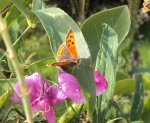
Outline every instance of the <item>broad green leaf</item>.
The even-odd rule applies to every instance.
[[[129,77],[128,75],[121,71],[117,71],[116,80],[117,81],[125,79]]]
[[[98,52],[99,52],[100,47],[99,42],[101,38],[103,30],[102,24],[105,23],[106,23],[112,27],[114,29],[118,36],[118,41],[120,45],[126,36],[129,30],[130,26],[130,17],[129,13],[128,8],[127,6],[121,6],[112,9],[108,9],[101,12],[95,14],[90,17],[82,24],[81,29],[85,38],[86,41],[89,47],[91,53],[92,61],[93,65],[95,65]]]
[[[10,4],[10,0],[0,0],[0,13],[8,4],[9,2]]]
[[[127,78],[120,80],[116,82],[115,91],[114,95],[115,94],[119,95],[124,94],[129,94],[135,91],[135,80],[132,78]],[[144,85],[144,89],[146,90],[150,90],[150,78],[146,77],[143,77]]]
[[[77,25],[65,12],[58,8],[48,8],[50,9],[46,9],[35,11],[33,12],[37,15],[45,29],[49,37],[51,46],[53,52],[55,57],[56,57],[57,51],[60,45],[65,41],[65,37],[69,28],[72,28],[75,38],[75,42],[77,50],[79,57],[79,59],[81,59],[80,65],[73,71],[73,73],[76,77],[81,87],[83,93],[85,97],[89,113],[92,113],[94,109],[96,97],[95,92],[95,88],[93,78],[93,72],[91,60],[90,52],[83,36],[81,32],[79,27]]]
[[[141,75],[136,75],[136,85],[134,99],[132,106],[130,118],[130,121],[136,121],[141,120],[142,110],[143,112],[144,98],[144,89],[143,80]]]
[[[99,97],[99,106],[97,107],[101,108],[101,112],[106,112],[105,113],[105,114],[103,113],[103,118],[99,119],[104,122],[107,112],[109,111],[111,102],[114,94],[115,86],[115,81],[117,69],[117,55],[118,41],[118,37],[116,32],[111,27],[106,24],[104,25],[103,26],[103,31],[101,39],[99,44],[100,46],[100,47],[97,58],[96,62],[96,66],[95,69],[100,71],[105,77],[108,83],[108,87],[105,93],[101,95],[103,96],[101,97]],[[102,105],[100,105],[100,100],[102,101]],[[100,112],[100,109],[99,110]]]
[[[144,85],[144,89],[146,90],[150,90],[150,77],[146,76],[148,75],[143,75]]]
[[[0,97],[0,110],[2,106],[6,100],[9,95],[12,91],[10,88],[9,90],[2,95]]]
[[[127,79],[123,79],[116,82],[115,91],[114,95],[115,94],[120,95],[125,94],[129,94],[135,90],[135,80],[131,78],[125,78]]]

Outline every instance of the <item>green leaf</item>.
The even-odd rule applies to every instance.
[[[9,90],[2,95],[0,97],[0,110],[6,100],[8,96],[9,96],[12,91],[10,88]]]
[[[120,80],[116,82],[115,90],[115,94],[119,95],[124,94],[128,94],[132,93],[135,89],[135,80],[132,78],[127,78]],[[150,79],[149,78],[144,76],[143,78],[144,82],[144,86],[145,90],[150,90]]]
[[[30,17],[29,12],[26,8],[22,0],[12,0],[13,4],[20,10],[22,14],[26,17],[27,21],[30,21]]]
[[[90,53],[86,42],[81,32],[79,27],[77,25],[65,12],[58,8],[48,8],[50,9],[45,9],[33,12],[37,15],[45,29],[49,37],[52,50],[55,56],[56,56],[59,46],[65,41],[65,37],[69,28],[72,28],[75,38],[77,51],[79,56],[79,59],[81,59],[81,63],[80,64],[73,72],[73,73],[76,77],[80,85],[85,98],[89,113],[91,113],[94,111],[96,96],[95,91],[95,87],[93,77],[93,71],[92,66]]]
[[[102,35],[103,30],[102,25],[103,23],[107,23],[109,25],[114,29],[118,36],[118,41],[120,45],[126,36],[129,30],[130,26],[130,17],[129,13],[128,8],[127,6],[121,6],[112,9],[108,9],[101,12],[95,14],[90,17],[82,24],[81,29],[89,47],[90,51],[91,51],[92,63],[95,65],[96,60],[98,52],[99,52],[100,47],[99,43]]]
[[[125,78],[127,79],[120,80],[116,82],[115,90],[115,94],[120,95],[125,94],[129,94],[135,90],[135,80],[132,78]]]
[[[71,123],[71,120],[75,119],[77,117],[78,118],[80,114],[80,112],[82,108],[83,105],[73,104],[72,107],[68,108],[68,110],[62,115],[58,121],[58,123]],[[74,108],[75,111],[73,111]],[[73,108],[73,109],[72,110],[72,108]]]
[[[120,108],[118,103],[117,103],[114,101],[112,101],[112,105],[120,114],[126,121],[127,122],[129,122],[129,120],[128,120],[126,115],[124,114],[123,113]]]
[[[129,122],[132,123],[145,123],[142,121],[132,121],[134,122]]]
[[[148,93],[148,95],[144,97],[144,109],[142,115],[142,119],[144,122],[145,123],[149,123],[150,119],[149,115],[150,113],[150,93]]]
[[[33,0],[32,5],[32,11],[34,11],[42,9],[42,2],[43,4],[42,0]]]
[[[10,0],[0,0],[0,13],[8,4],[9,2],[10,4]]]
[[[130,118],[130,121],[136,121],[141,120],[142,110],[143,112],[144,98],[144,93],[143,80],[141,75],[136,75],[136,87],[135,91],[134,100],[132,106]]]
[[[11,26],[9,29],[9,33],[12,43],[13,43],[18,39],[19,31],[19,25],[17,19]],[[24,63],[24,61],[21,54],[22,46],[22,42],[20,41],[21,42],[17,42],[17,43],[14,47],[15,50],[18,58],[20,62],[20,63]],[[12,64],[9,58],[7,58],[7,60],[8,66],[12,74],[13,73],[15,76],[15,72]]]
[[[10,27],[20,15],[21,14],[17,7],[13,5],[9,11],[7,13],[5,17],[6,20],[8,24],[8,27]],[[27,6],[31,1],[32,0],[24,0],[23,3],[23,5]]]
[[[9,29],[9,33],[12,43],[13,43],[17,40],[19,33],[19,25],[17,19]],[[19,47],[20,46],[16,47],[19,48]]]
[[[150,90],[150,77],[146,76],[148,75],[143,75],[144,85],[144,89],[146,90]]]
[[[104,26],[103,24],[103,32],[100,43],[100,50],[99,50],[96,62],[96,66],[95,69],[100,71],[105,77],[108,83],[108,87],[105,93],[101,95],[103,96],[101,97],[99,97],[99,108],[101,107],[102,112],[105,112],[105,114],[103,113],[103,118],[100,118],[101,122],[102,121],[105,119],[106,115],[110,108],[110,104],[114,94],[116,73],[117,71],[117,56],[118,40],[117,33],[109,26],[105,24]],[[102,101],[102,105],[100,105],[100,100]],[[99,110],[100,112],[100,109]]]
[[[130,77],[129,76],[123,72],[121,71],[117,71],[116,80],[117,81],[125,79]]]

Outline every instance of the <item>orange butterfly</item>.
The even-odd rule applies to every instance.
[[[144,0],[143,5],[142,11],[143,13],[150,12],[150,0]]]
[[[58,66],[63,67],[74,66],[78,64],[79,62],[78,56],[75,44],[75,40],[74,35],[72,29],[69,29],[68,33],[67,34],[65,42],[61,44],[57,53],[56,61],[58,62],[55,63],[53,63],[49,66]]]

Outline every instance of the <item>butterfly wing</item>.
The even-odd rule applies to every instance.
[[[67,61],[67,59],[71,59],[71,56],[69,51],[64,42],[63,44],[61,44],[57,53],[57,57],[56,58],[57,62]]]
[[[62,43],[59,48],[59,51],[58,49],[56,60],[58,61],[55,63],[53,63],[49,65],[49,64],[46,66],[59,66],[64,67],[69,66],[73,66],[77,64],[79,63],[77,62],[79,62],[77,53],[75,45],[74,35],[71,29],[70,29],[67,34],[66,39],[66,43]]]
[[[69,48],[67,48],[65,43],[61,44],[57,53],[57,57],[56,58],[57,62],[55,63],[49,64],[46,66],[62,66],[60,67],[68,66],[72,66],[76,64],[77,64],[77,60],[72,58],[70,53],[68,49]]]
[[[72,62],[74,61],[65,61],[67,62],[63,61],[65,62],[58,62],[50,64],[50,66],[58,66],[62,67],[66,66],[64,67],[69,66],[73,66],[77,64],[77,62],[76,61]],[[48,65],[49,67],[49,64]]]
[[[75,40],[74,35],[72,29],[69,29],[69,30],[66,37],[66,45],[70,53],[71,57],[75,58],[79,58],[78,57],[77,51],[75,45]]]

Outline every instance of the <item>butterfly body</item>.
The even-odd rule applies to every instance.
[[[50,66],[54,66],[67,67],[71,67],[75,66],[79,63],[80,59],[79,61],[77,51],[76,49],[74,35],[71,29],[70,29],[67,34],[66,39],[66,41],[60,45],[59,50],[58,49],[56,60],[57,62],[51,64]]]

